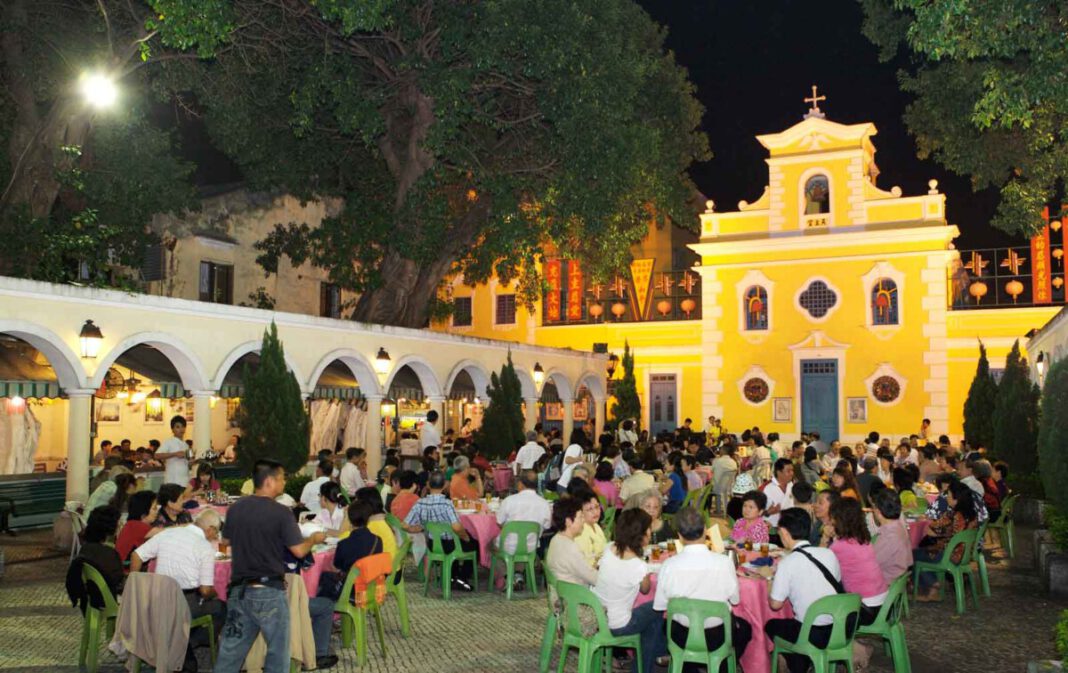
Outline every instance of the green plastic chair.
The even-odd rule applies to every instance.
[[[1015,546],[1014,542],[1015,536],[1013,509],[1019,494],[1011,494],[1002,504],[1001,515],[997,521],[992,523],[988,523],[987,529],[991,532],[997,532],[1002,548],[1006,549],[1010,558],[1015,558]]]
[[[88,592],[89,585],[94,586],[103,600],[103,608],[93,607],[92,601],[87,601],[78,660],[79,667],[85,666],[89,673],[96,673],[98,666],[98,658],[100,647],[99,637],[101,628],[105,629],[108,642],[114,635],[115,623],[118,613],[118,605],[109,587],[99,572],[87,562],[82,565],[81,578]]]
[[[405,638],[409,637],[411,632],[405,579],[403,573],[405,560],[412,543],[410,538],[403,541],[393,559],[392,571],[387,579],[386,587],[389,594],[394,596],[397,602],[402,635]]]
[[[474,568],[472,575],[475,590],[478,590],[477,551],[463,551],[457,534],[450,524],[439,522],[427,522],[425,526],[426,530],[428,547],[425,557],[426,569],[426,578],[424,595],[428,595],[430,586],[434,580],[434,563],[441,564],[441,574],[443,598],[447,601],[451,596],[452,565],[457,562],[471,561]],[[453,551],[447,553],[443,552],[442,540],[445,535],[451,536],[455,542]]]
[[[411,537],[404,527],[404,523],[397,517],[390,513],[386,513],[385,518],[386,522],[394,532],[397,538],[398,548],[404,546],[405,542],[408,542],[408,553],[412,553],[413,557],[413,561],[415,561],[415,557],[411,550],[412,546]],[[415,563],[419,581],[425,581],[422,563]]]
[[[543,494],[543,496],[546,501],[551,502],[558,500],[560,496],[558,492],[554,490],[546,490]]]
[[[706,665],[709,672],[719,672],[722,661],[727,661],[727,673],[735,673],[737,665],[736,653],[733,647],[730,608],[727,603],[685,598],[671,598],[668,603],[665,622],[668,626],[669,632],[674,617],[680,615],[687,617],[689,625],[685,647],[680,647],[668,636],[667,641],[668,650],[671,657],[670,673],[682,673],[684,661]],[[724,643],[714,651],[708,651],[703,625],[706,619],[712,617],[721,619],[724,627]]]
[[[555,586],[564,606],[564,634],[559,662],[558,673],[563,673],[569,648],[576,648],[578,652],[578,666],[577,673],[595,673],[601,669],[606,653],[609,658],[613,647],[635,648],[638,664],[638,673],[644,673],[642,665],[640,635],[613,636],[609,628],[605,611],[600,601],[592,591],[584,587],[564,581],[558,581]],[[597,622],[597,631],[589,636],[584,635],[579,613],[579,607],[585,607],[593,611]]]
[[[553,649],[560,626],[556,611],[553,595],[556,590],[556,579],[549,569],[547,565],[543,565],[543,573],[546,581],[548,608],[548,613],[539,656],[539,673],[548,673]]]
[[[492,553],[489,578],[489,586],[493,588],[496,568],[498,559],[504,564],[506,579],[506,599],[511,600],[513,591],[513,582],[515,574],[515,565],[520,562],[525,564],[527,584],[531,592],[536,595],[537,591],[535,564],[537,560],[537,541],[542,530],[538,523],[522,521],[512,521],[504,525],[499,536],[500,548]],[[517,535],[515,553],[509,555],[504,548],[504,541],[512,534]],[[535,535],[535,547],[528,547],[528,535]]]
[[[947,544],[941,559],[936,562],[918,561],[913,564],[913,597],[915,599],[919,583],[919,574],[924,571],[936,573],[940,581],[939,590],[939,598],[944,597],[944,581],[947,574],[953,578],[956,602],[956,614],[962,614],[965,608],[963,583],[965,576],[969,578],[973,600],[978,608],[978,598],[973,569],[971,565],[976,545],[977,529],[968,529],[960,532],[953,536]],[[951,559],[954,550],[962,545],[964,550],[960,563],[953,563]]]
[[[813,663],[815,673],[833,673],[836,669],[836,662],[844,663],[849,672],[854,673],[852,644],[856,634],[848,632],[847,625],[851,616],[858,624],[861,599],[858,594],[845,593],[826,596],[816,601],[808,608],[796,643],[792,643],[780,637],[774,637],[774,647],[771,657],[772,664],[771,673],[777,673],[778,654],[796,654],[808,657]],[[826,648],[819,648],[811,644],[809,640],[811,629],[816,618],[824,615],[829,615],[833,618],[832,632]]]
[[[374,618],[383,657],[387,656],[381,608],[375,597],[377,587],[391,575],[381,574],[367,577],[367,585],[365,605],[356,605],[351,602],[354,596],[355,580],[362,575],[358,566],[379,555],[373,555],[356,562],[349,570],[339,598],[334,607],[334,613],[340,615],[343,647],[352,647],[355,641],[358,665],[367,663],[367,614],[371,613]]]
[[[885,600],[874,622],[867,626],[860,626],[857,632],[857,636],[879,636],[886,646],[893,661],[895,673],[911,673],[911,664],[905,637],[905,630],[902,622],[907,601],[906,585],[909,577],[907,571],[891,583]]]
[[[616,507],[609,507],[603,510],[603,515],[601,521],[601,527],[607,539],[612,539],[614,532],[614,524],[617,511]]]
[[[980,526],[977,532],[974,552],[973,555],[976,562],[981,588],[984,597],[990,597],[991,593],[986,563],[982,548],[982,543],[990,522],[986,521]]]

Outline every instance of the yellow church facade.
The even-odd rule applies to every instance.
[[[963,403],[975,369],[980,338],[986,345],[993,369],[1001,367],[1014,341],[1046,323],[1060,309],[1058,305],[984,309],[954,296],[953,274],[960,272],[961,258],[953,243],[960,231],[946,220],[946,201],[933,180],[927,194],[909,195],[877,187],[874,138],[877,129],[870,123],[847,125],[826,120],[816,107],[801,122],[782,132],[756,137],[768,153],[768,182],[758,199],[724,212],[709,201],[700,217],[700,236],[664,243],[673,227],[651,227],[649,239],[635,249],[630,277],[591,287],[567,261],[546,263],[552,293],[529,312],[520,306],[507,313],[509,288],[492,283],[471,288],[457,278],[449,290],[466,312],[438,329],[550,346],[587,350],[599,347],[620,355],[628,342],[635,356],[638,387],[643,403],[642,427],[655,431],[677,427],[688,417],[700,428],[714,414],[731,430],[754,426],[789,437],[817,429],[823,438],[854,442],[873,430],[896,437],[918,431],[923,418],[932,420],[931,433],[961,437]]]

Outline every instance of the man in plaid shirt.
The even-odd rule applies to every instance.
[[[465,551],[475,551],[478,547],[465,530],[451,500],[443,494],[446,483],[445,474],[440,471],[434,471],[429,476],[427,485],[430,493],[416,502],[404,520],[405,528],[409,533],[419,533],[425,531],[425,524],[429,522],[438,522],[450,524],[452,529],[459,538],[461,548]],[[453,585],[464,591],[473,591],[469,582],[473,568],[469,560],[459,563],[458,571],[453,575]],[[447,554],[455,548],[455,541],[452,536],[447,537],[443,536],[441,540],[442,551]]]

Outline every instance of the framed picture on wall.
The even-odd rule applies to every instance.
[[[790,422],[792,418],[792,398],[773,398],[773,422],[781,422],[783,423]]]
[[[573,419],[576,421],[585,421],[588,417],[588,408],[586,400],[573,402]]]
[[[148,404],[144,404],[144,423],[149,425],[162,424],[164,420],[164,408],[162,404]],[[154,402],[161,402],[158,399]]]
[[[867,398],[847,398],[847,422],[852,423],[863,423],[867,422]]]
[[[545,418],[550,421],[557,420],[563,420],[563,404],[559,402],[548,402],[544,404],[545,414]]]
[[[186,398],[184,401],[184,417],[186,418],[187,424],[192,424],[195,419],[195,401],[191,398]]]
[[[96,406],[97,418],[98,423],[118,424],[121,420],[121,403],[113,401],[98,401]]]
[[[227,428],[236,428],[239,426],[238,419],[238,411],[240,407],[240,400],[237,398],[227,398],[226,401],[227,423]]]

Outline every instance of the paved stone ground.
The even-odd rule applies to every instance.
[[[341,651],[338,635],[334,639],[341,661],[335,672],[362,671],[400,673],[529,673],[536,670],[537,654],[546,613],[544,594],[535,599],[522,594],[508,603],[501,594],[485,592],[485,581],[477,594],[454,594],[451,601],[422,596],[422,585],[408,576],[413,636],[402,640],[394,608],[386,607],[387,654],[384,658],[373,640],[367,667],[357,667],[353,651]],[[1031,565],[1028,530],[1018,530],[1018,557],[1009,564],[996,548],[990,568],[993,597],[981,599],[978,611],[970,605],[963,617],[954,616],[951,599],[940,604],[914,604],[906,628],[914,673],[973,673],[980,670],[1024,672],[1028,660],[1053,657],[1052,627],[1060,610],[1068,608],[1068,602],[1051,600],[1043,593]],[[0,581],[0,672],[34,673],[75,671],[82,619],[67,601],[62,583],[67,557],[47,550],[48,532],[34,532],[0,540],[8,560],[6,574]],[[878,648],[868,671],[886,673],[894,670],[890,661]],[[101,655],[101,670],[109,673],[125,670],[106,650]],[[205,651],[201,650],[201,671],[210,670]],[[566,670],[576,670],[573,657]]]

